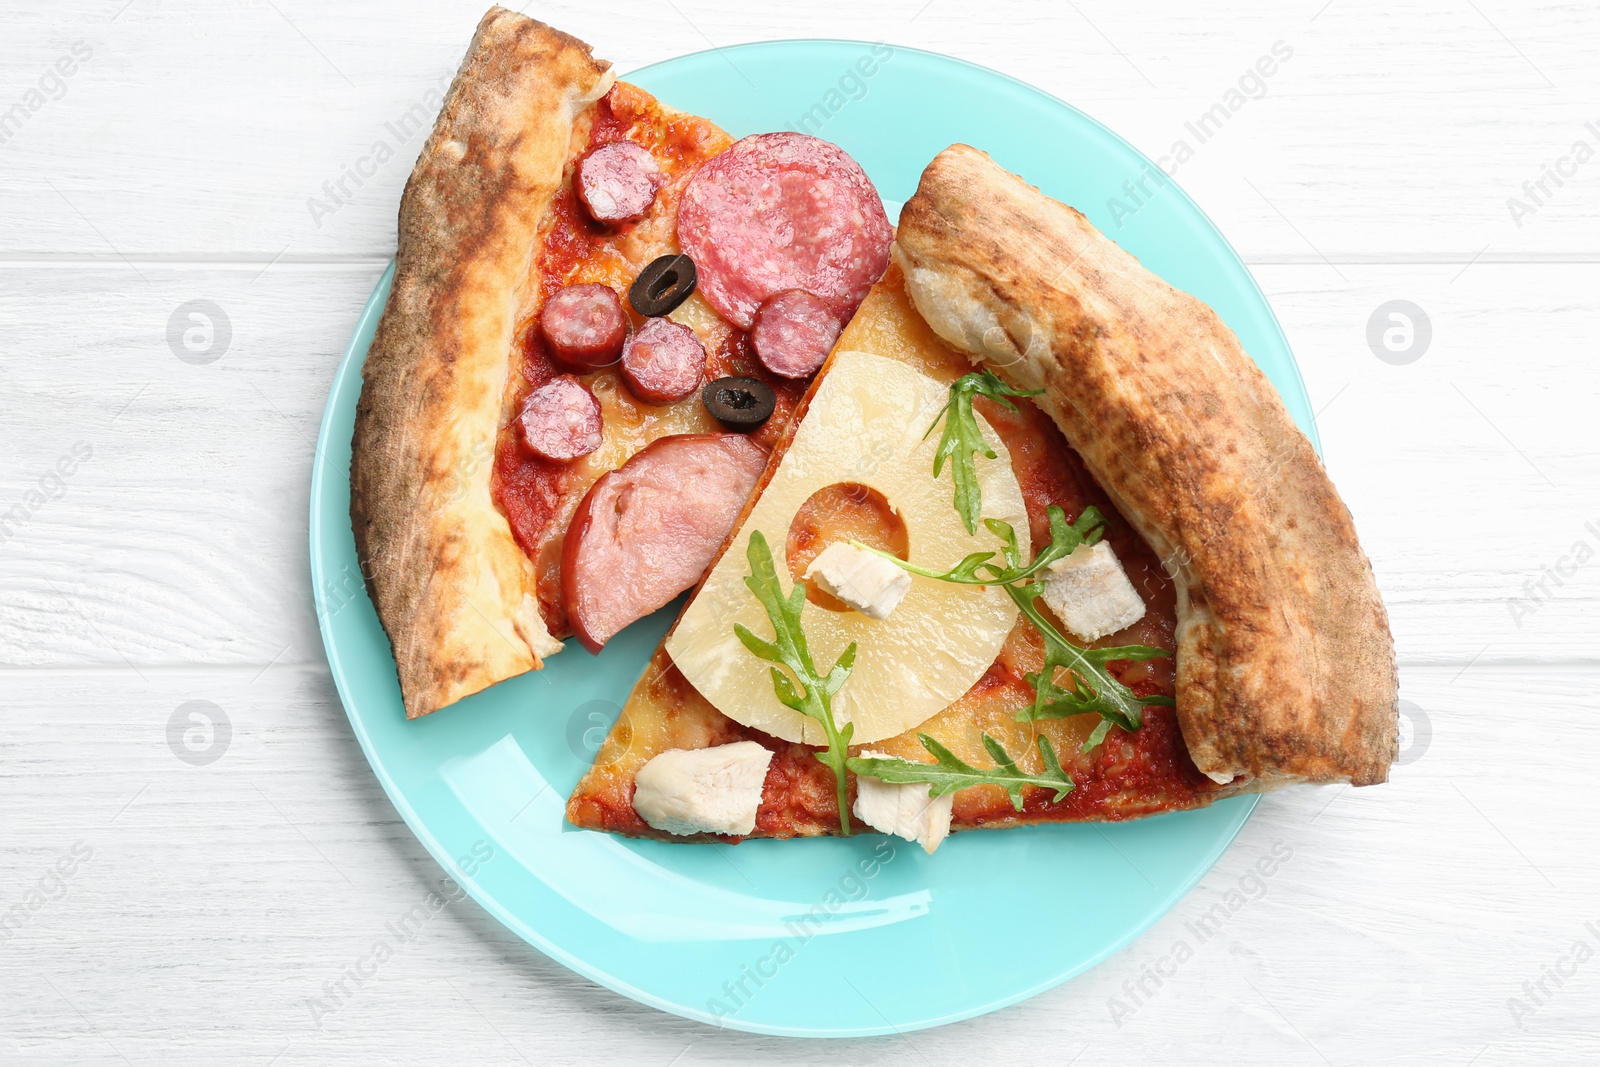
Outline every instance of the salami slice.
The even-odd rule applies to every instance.
[[[565,364],[580,368],[596,368],[616,363],[627,336],[628,321],[617,293],[608,286],[600,284],[579,284],[564,287],[548,298],[539,315],[539,323],[551,353]]]
[[[632,392],[640,399],[651,404],[666,404],[689,396],[701,386],[707,359],[705,348],[692,329],[663,317],[649,318],[625,345],[622,353],[621,372]]]
[[[633,142],[624,140],[600,145],[584,155],[577,164],[574,177],[574,192],[595,220],[609,224],[631,221],[642,217],[650,208],[664,179],[662,170],[648,150]]]
[[[747,136],[705,164],[686,187],[678,212],[679,245],[697,264],[701,294],[722,317],[745,329],[751,328],[757,308],[770,296],[789,289],[804,289],[827,303],[841,322],[846,321],[887,266],[893,233],[876,190],[858,164],[838,146],[804,134],[782,132]]]
[[[750,338],[759,359],[773,373],[790,378],[807,378],[821,367],[841,332],[841,323],[832,308],[818,296],[804,290],[792,289],[775,294],[762,303],[755,316]]]
[[[573,460],[596,450],[602,442],[602,416],[600,403],[587,386],[571,375],[561,375],[534,390],[524,400],[517,420],[524,443],[535,453],[547,459],[564,462]]]

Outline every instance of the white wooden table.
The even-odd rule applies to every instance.
[[[1600,447],[1596,423],[1600,249],[1600,14],[1587,5],[1475,0],[1206,5],[1096,0],[1051,4],[830,0],[769,10],[743,0],[539,4],[529,12],[592,41],[623,70],[712,45],[781,37],[846,36],[938,50],[1012,73],[1078,105],[1157,157],[1280,41],[1293,56],[1178,171],[1178,179],[1243,253],[1286,328],[1310,388],[1331,472],[1355,515],[1393,617],[1411,740],[1388,786],[1290,791],[1265,798],[1236,843],[1191,896],[1129,948],[1083,977],[1012,1009],[930,1032],[843,1043],[808,1043],[717,1030],[659,1013],[581,980],[527,946],[468,901],[451,906],[336,1012],[317,1019],[309,1006],[440,876],[370,775],[333,690],[314,622],[304,542],[313,439],[337,356],[394,245],[396,203],[418,143],[408,142],[328,213],[308,208],[456,66],[484,1],[318,4],[303,0],[11,0],[0,14],[0,600],[0,1062],[314,1064],[338,1062],[908,1063],[1576,1064],[1600,1062],[1600,699]],[[1428,347],[1382,360],[1368,344],[1369,319],[1392,299],[1414,303],[1432,324]],[[168,727],[188,701],[209,701],[232,726],[210,764],[177,758]],[[1293,857],[1259,884],[1249,874],[1276,843]],[[212,304],[214,329],[183,336],[196,300]],[[1203,943],[1191,926],[1221,903],[1229,918]]]

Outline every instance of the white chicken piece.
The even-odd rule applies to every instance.
[[[844,542],[835,542],[814,558],[805,573],[806,580],[815,580],[818,587],[860,613],[876,620],[886,619],[902,601],[911,586],[911,574],[887,559]]]
[[[650,827],[678,836],[709,833],[743,836],[752,833],[772,752],[754,741],[741,742],[695,750],[671,749],[651,758],[636,774],[633,807]]]
[[[1071,632],[1082,640],[1091,642],[1129,626],[1143,617],[1147,606],[1132,585],[1114,551],[1108,543],[1101,541],[1092,546],[1081,545],[1070,554],[1050,564],[1042,593],[1043,599]]]
[[[855,816],[881,832],[895,835],[920,845],[930,855],[949,834],[953,810],[953,793],[931,799],[928,784],[895,784],[862,775],[857,775],[857,797],[852,808]],[[865,758],[890,758],[885,753],[863,750],[858,754]]]

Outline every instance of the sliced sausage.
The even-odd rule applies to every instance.
[[[814,374],[825,361],[841,331],[841,323],[830,306],[819,297],[805,290],[791,289],[776,294],[764,301],[756,314],[750,336],[758,358],[772,373],[791,378],[803,378]]]
[[[540,327],[552,355],[568,365],[586,369],[607,366],[617,361],[628,333],[628,320],[617,293],[606,285],[589,283],[566,286],[547,299],[539,315]]]
[[[594,451],[602,442],[602,420],[600,403],[588,387],[572,375],[561,375],[533,390],[523,401],[518,418],[518,425],[524,442],[531,451],[547,459],[564,462],[573,460]]]
[[[681,249],[697,263],[700,293],[723,318],[747,330],[761,302],[787,289],[805,289],[827,302],[841,322],[846,321],[887,267],[893,233],[876,190],[858,164],[839,147],[805,134],[781,132],[745,137],[706,163],[686,186],[679,208],[677,233]]]
[[[577,163],[574,179],[574,192],[595,220],[609,224],[631,221],[643,216],[650,208],[664,179],[662,170],[649,151],[637,144],[624,140],[604,144],[589,151]]]
[[[660,437],[619,468],[599,478],[582,501],[566,534],[562,560],[563,603],[576,637],[593,653],[624,627],[662,607],[700,580],[727,537],[764,468],[768,454],[741,434],[691,434]]]
[[[664,318],[649,319],[626,343],[622,352],[621,371],[630,389],[639,399],[652,404],[666,404],[689,396],[700,387],[707,358],[705,347],[691,328]]]

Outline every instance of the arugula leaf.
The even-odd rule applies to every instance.
[[[1094,544],[1104,532],[1097,509],[1086,509],[1076,522],[1069,525],[1061,508],[1050,506],[1051,541],[1032,562],[1024,565],[1014,528],[994,518],[984,520],[986,527],[1003,541],[1004,567],[993,561],[994,552],[970,554],[948,572],[938,572],[908,564],[890,556],[900,566],[925,577],[962,584],[1002,586],[1045,640],[1046,662],[1040,672],[1026,676],[1037,694],[1033,708],[1018,711],[1018,721],[1036,721],[1092,712],[1130,732],[1142,725],[1142,707],[1175,703],[1164,696],[1139,697],[1109,673],[1104,664],[1117,659],[1148,659],[1171,655],[1164,650],[1139,645],[1090,650],[1072,645],[1034,606],[1040,582],[1023,583],[1083,544]],[[982,394],[1015,411],[1008,397],[1030,396],[1039,393],[1013,390],[988,370],[965,375],[950,386],[950,400],[941,415],[946,424],[935,459],[934,473],[937,478],[947,457],[952,460],[956,508],[969,532],[974,534],[982,503],[972,458],[977,453],[996,458],[982,436],[972,410],[973,396]],[[1086,742],[1084,752],[1101,743],[1108,727],[1101,723]],[[1055,683],[1058,668],[1068,669],[1065,686]]]
[[[890,554],[856,542],[852,543],[888,558],[910,572],[937,580],[970,585],[995,585],[1003,587],[1044,640],[1047,660],[1040,672],[1025,677],[1037,694],[1033,707],[1019,710],[1017,721],[1038,721],[1096,712],[1104,718],[1081,749],[1085,754],[1102,741],[1111,723],[1131,732],[1141,727],[1143,706],[1171,706],[1174,700],[1163,696],[1140,697],[1110,674],[1105,665],[1114,659],[1142,660],[1170,656],[1167,650],[1135,645],[1101,649],[1082,649],[1068,641],[1034,606],[1041,582],[1025,582],[1053,562],[1068,555],[1081,545],[1097,543],[1104,530],[1098,510],[1088,507],[1075,523],[1068,524],[1061,508],[1051,505],[1048,510],[1053,539],[1030,564],[1023,565],[1017,535],[1009,524],[989,518],[983,521],[1002,540],[1005,568],[992,561],[993,552],[970,554],[950,571],[940,572],[907,563]],[[1065,687],[1055,682],[1057,668],[1069,669]]]
[[[949,571],[938,571],[913,564],[890,553],[858,541],[850,541],[851,546],[882,556],[909,572],[937,580],[966,585],[1008,585],[1027,579],[1057,560],[1069,555],[1081,545],[1094,545],[1103,534],[1103,519],[1095,507],[1086,508],[1075,523],[1067,523],[1063,509],[1052,504],[1047,509],[1051,530],[1051,541],[1029,565],[1001,567],[992,560],[998,550],[969,554]],[[1016,547],[1017,537],[1011,525],[1000,520],[984,519],[985,526],[1008,546],[1007,556],[1020,554]]]
[[[814,753],[817,759],[834,771],[842,836],[851,834],[847,794],[846,758],[854,724],[847,723],[840,729],[832,718],[831,701],[846,680],[852,668],[858,646],[851,642],[825,677],[819,673],[811,657],[801,625],[801,615],[806,602],[806,582],[796,581],[788,598],[783,595],[770,549],[761,531],[752,532],[746,555],[752,572],[744,581],[765,609],[774,630],[774,641],[762,640],[742,624],[735,624],[735,634],[748,650],[763,660],[788,668],[794,679],[775,666],[770,670],[777,699],[787,707],[820,723],[825,730],[828,751]]]
[[[1034,602],[1040,594],[1041,582],[1004,584],[1003,588],[1044,640],[1046,657],[1041,671],[1024,676],[1037,692],[1034,707],[1018,710],[1017,721],[1038,721],[1094,712],[1130,733],[1140,727],[1143,706],[1172,706],[1172,698],[1161,696],[1140,697],[1110,674],[1105,664],[1116,659],[1143,660],[1171,656],[1167,650],[1137,645],[1087,650],[1072,644],[1039,612]],[[1021,551],[1013,530],[1001,522],[991,527],[1004,541],[1004,554],[1011,570],[1022,568]],[[1068,668],[1065,687],[1055,682],[1057,668]],[[1060,538],[1053,520],[1052,548]]]
[[[1102,718],[1080,748],[1080,754],[1087,754],[1100,744],[1108,734],[1112,724],[1111,720]]]
[[[1003,567],[992,561],[996,551],[971,553],[949,571],[937,571],[912,564],[892,554],[854,540],[852,545],[884,557],[909,572],[937,580],[966,585],[1010,585],[1031,577],[1057,560],[1069,555],[1081,545],[1094,545],[1103,534],[1103,519],[1095,507],[1086,508],[1075,523],[1067,523],[1062,507],[1051,505],[1047,509],[1051,530],[1051,541],[1030,564],[1023,566],[1016,563]],[[1020,559],[1016,533],[1011,525],[1000,520],[984,519],[985,526],[1003,541],[1006,559]]]
[[[1037,744],[1046,769],[1043,775],[1032,775],[1022,770],[998,741],[985,732],[981,740],[996,765],[992,768],[976,768],[962,761],[928,734],[918,734],[921,744],[935,757],[935,763],[930,764],[885,757],[851,757],[846,764],[856,774],[896,784],[930,784],[929,797],[937,798],[970,786],[986,784],[996,785],[1006,790],[1015,809],[1019,811],[1023,808],[1022,788],[1027,785],[1055,790],[1054,801],[1060,802],[1075,786],[1069,775],[1062,769],[1053,746],[1046,736],[1038,735]]]
[[[1005,586],[1006,591],[1044,639],[1046,655],[1042,670],[1024,677],[1037,691],[1033,707],[1018,710],[1017,721],[1041,721],[1094,712],[1130,733],[1141,726],[1144,706],[1173,706],[1173,699],[1165,696],[1139,696],[1109,673],[1106,664],[1114,660],[1145,660],[1171,656],[1168,650],[1138,645],[1085,649],[1072,644],[1033,605],[1039,591],[1037,583],[1025,586]],[[1055,677],[1058,667],[1069,670],[1063,686],[1056,683]]]
[[[943,419],[945,426],[935,454],[933,471],[935,478],[939,477],[946,459],[950,460],[955,491],[954,504],[969,534],[975,534],[981,507],[981,492],[978,486],[973,456],[977,453],[994,460],[996,454],[983,437],[972,408],[974,395],[983,395],[1013,411],[1017,410],[1008,398],[1038,395],[1044,390],[1021,391],[1012,389],[991,371],[983,370],[960,377],[949,388],[949,401],[924,436],[930,435]]]

